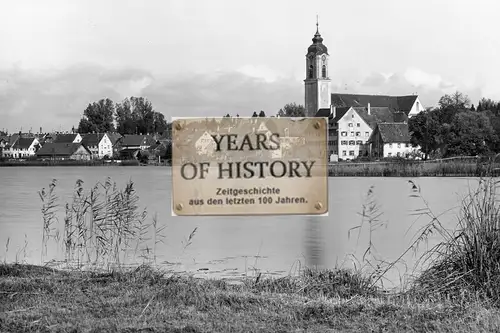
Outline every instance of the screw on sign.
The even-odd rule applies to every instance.
[[[186,118],[174,120],[174,127],[172,159],[172,191],[173,213],[184,216],[203,215],[268,215],[272,214],[287,215],[295,214],[312,215],[328,214],[328,182],[326,153],[327,147],[327,118],[305,118],[299,119],[258,117],[260,118],[234,118],[229,121],[225,118]]]

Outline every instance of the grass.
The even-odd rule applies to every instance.
[[[301,331],[314,332],[413,332],[436,331],[444,332],[493,331],[500,329],[500,313],[498,309],[485,307],[478,303],[465,306],[452,302],[420,302],[407,298],[380,294],[375,290],[367,288],[369,281],[348,271],[310,271],[301,276],[276,279],[247,280],[237,286],[226,281],[197,279],[181,276],[166,275],[147,267],[139,267],[130,272],[100,273],[81,271],[65,272],[37,266],[2,264],[0,268],[0,331],[5,332],[293,332]]]
[[[432,160],[428,161],[408,160],[401,159],[390,162],[375,162],[335,163],[329,165],[329,176],[336,177],[357,177],[361,176],[368,177],[444,177],[448,176],[459,177],[479,177],[487,175],[491,170],[489,168],[496,168],[500,167],[498,163],[491,165],[486,165],[474,157],[470,158],[454,158],[443,160]]]
[[[411,198],[422,201],[423,207],[413,212],[417,218],[429,218],[404,252],[393,261],[386,261],[378,256],[372,235],[384,224],[375,188],[369,188],[362,211],[360,225],[350,230],[349,238],[368,230],[368,241],[355,269],[337,268],[326,270],[304,268],[297,274],[279,278],[267,277],[261,274],[235,282],[223,280],[196,279],[190,276],[170,273],[155,265],[154,255],[142,256],[145,248],[154,253],[154,245],[163,235],[157,222],[146,223],[147,217],[138,205],[132,182],[120,191],[108,180],[85,193],[81,182],[77,182],[72,203],[66,205],[63,236],[58,236],[53,211],[57,205],[54,181],[46,192],[41,191],[43,220],[42,242],[54,240],[60,243],[65,252],[66,269],[57,270],[47,267],[0,263],[0,331],[13,332],[239,332],[417,332],[469,332],[500,331],[500,212],[497,199],[498,180],[489,177],[480,179],[479,187],[463,199],[456,229],[448,231],[431,210],[414,181],[408,182],[412,189]],[[389,291],[383,286],[386,274],[427,241],[432,234],[439,234],[441,242],[425,251],[418,261],[420,271],[398,291]],[[147,259],[142,266],[123,270],[127,251]],[[195,237],[196,229],[184,240],[184,247],[189,246]],[[145,241],[145,228],[152,228],[153,239]]]

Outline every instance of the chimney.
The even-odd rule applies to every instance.
[[[371,106],[369,102],[367,108],[368,115],[371,115]]]
[[[331,105],[331,110],[330,112],[333,118],[337,117],[336,116],[336,106]]]

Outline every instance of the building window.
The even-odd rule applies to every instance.
[[[344,149],[342,152],[343,157],[344,156],[346,156],[346,152]]]
[[[327,77],[326,69],[326,65],[323,65],[322,68],[322,77],[325,78]]]
[[[401,144],[399,142],[397,145],[398,148],[401,148]]]
[[[337,145],[338,143],[337,139],[336,141],[335,139],[333,142],[333,145]]]
[[[391,157],[392,155],[393,154],[389,152],[388,155],[388,157]]]
[[[312,79],[313,77],[314,68],[313,65],[310,65],[309,68],[309,78]]]
[[[397,157],[400,157],[401,156],[400,152],[397,152]]]
[[[389,143],[389,148],[392,148],[392,143]]]
[[[362,145],[363,143],[363,141],[359,140],[357,141],[356,142],[357,145]]]
[[[357,127],[360,127],[360,123],[357,123]]]
[[[365,132],[365,137],[368,137],[369,136],[369,132]]]
[[[361,136],[361,132],[356,132],[356,136]]]
[[[355,116],[354,114],[354,112],[351,116],[353,120]]]
[[[354,136],[354,132],[351,132],[351,136]]]
[[[352,150],[350,150],[349,153],[350,156],[354,156],[354,151]]]
[[[353,127],[353,124],[351,123],[348,124],[349,127]]]
[[[348,141],[343,140],[342,142],[341,140],[341,145],[347,145]]]
[[[347,132],[343,131],[342,133],[341,131],[341,136],[347,136]]]
[[[408,142],[407,144],[406,142],[405,147],[408,148],[409,146]]]
[[[355,145],[355,141],[354,140],[350,140],[352,141],[349,141],[349,145]]]

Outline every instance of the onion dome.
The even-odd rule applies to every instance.
[[[318,23],[316,23],[317,27],[317,30],[313,38],[312,37],[313,44],[310,45],[308,49],[307,57],[320,55],[323,54],[328,54],[328,50],[326,46],[321,42],[323,42],[323,38],[321,36],[319,32],[319,27]]]

